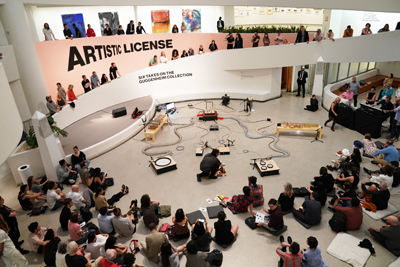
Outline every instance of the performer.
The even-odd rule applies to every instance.
[[[219,150],[217,149],[213,149],[212,152],[207,154],[203,159],[200,164],[200,169],[203,173],[197,174],[197,181],[200,182],[202,181],[202,177],[207,176],[211,179],[215,179],[217,178],[215,174],[220,168],[223,169],[223,165],[219,160],[217,157],[219,156]]]
[[[308,78],[308,74],[305,70],[305,68],[304,66],[300,69],[302,70],[298,72],[298,77],[297,81],[298,87],[298,92],[296,96],[300,96],[300,91],[302,86],[303,99],[305,96],[305,89],[306,79]]]
[[[310,100],[310,105],[307,105],[306,108],[303,109],[307,110],[315,112],[317,109],[318,111],[318,100],[317,100],[315,95],[313,94],[311,99]]]
[[[341,100],[339,97],[337,97],[334,102],[333,101],[329,110],[329,119],[325,122],[324,126],[326,126],[328,122],[333,121],[331,128],[332,131],[336,131],[334,129],[335,122],[336,124],[336,119],[338,115],[337,113],[339,104]]]

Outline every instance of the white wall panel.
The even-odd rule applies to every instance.
[[[10,87],[13,95],[14,96],[14,100],[18,108],[20,115],[22,121],[26,121],[30,119],[31,115],[26,99],[20,80],[16,80],[16,81],[10,83]]]
[[[394,77],[400,78],[400,61],[395,61],[393,62],[377,62],[376,68],[379,69],[379,73],[382,75],[388,75],[389,73],[393,73]]]
[[[13,46],[9,45],[4,45],[6,46],[0,46],[0,53],[2,53],[4,58],[0,61],[2,63],[3,63],[4,68],[7,78],[8,82],[10,82],[20,79],[16,60],[14,52]]]

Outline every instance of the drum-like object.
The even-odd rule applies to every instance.
[[[159,158],[156,160],[154,162],[155,165],[161,167],[167,166],[171,163],[171,159],[169,158],[161,157],[163,158]]]

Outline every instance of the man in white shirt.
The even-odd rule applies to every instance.
[[[47,183],[48,189],[46,196],[46,199],[49,207],[51,211],[53,211],[60,207],[62,202],[64,201],[66,197],[64,193],[62,193],[58,186],[54,181],[50,181]]]
[[[79,195],[79,186],[77,185],[73,185],[71,188],[71,193],[70,191],[67,195],[67,198],[71,198],[74,205],[79,211],[81,207],[86,207],[86,201],[80,193]]]
[[[108,234],[102,234],[96,235],[96,234],[92,232],[88,234],[87,241],[87,246],[85,250],[87,252],[91,253],[92,257],[92,258],[96,258],[100,256],[105,256],[105,252],[104,248],[106,241],[109,236]]]
[[[275,45],[279,45],[283,43],[283,36],[281,35],[281,31],[278,30],[277,33],[277,35],[274,40],[275,41]]]
[[[314,32],[314,36],[313,41],[315,41],[319,42],[323,40],[324,36],[324,35],[319,28],[315,34]]]
[[[116,216],[112,215],[107,215],[107,211],[108,211],[107,207],[102,207],[101,209],[100,207],[99,213],[97,217],[100,230],[101,233],[104,233],[109,234],[114,232],[114,229],[112,223],[112,219]]]
[[[394,169],[390,166],[384,166],[384,174],[372,174],[370,180],[372,182],[377,183],[384,182],[387,184],[387,188],[389,191],[392,187],[393,181],[393,171]]]

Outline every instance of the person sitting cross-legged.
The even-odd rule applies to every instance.
[[[316,192],[312,192],[314,193],[310,194],[310,199],[305,201],[302,205],[302,208],[298,210],[292,210],[293,215],[298,219],[303,222],[310,225],[315,225],[320,223],[321,219],[321,203],[315,199],[318,199],[318,195]]]
[[[372,227],[368,228],[368,232],[370,236],[371,236],[383,246],[387,249],[392,253],[398,257],[400,256],[400,226],[398,218],[394,216],[388,216],[386,219],[388,225],[384,225],[380,228]]]
[[[307,248],[302,249],[301,252],[303,255],[301,267],[315,267],[317,266],[320,267],[328,267],[328,266],[322,259],[321,253],[321,249],[318,245],[318,241],[315,237],[311,236],[307,238],[306,242],[309,247]]]
[[[104,207],[100,208],[98,216],[97,215],[99,227],[101,233],[109,234],[114,233],[114,229],[112,223],[112,219],[116,216],[112,215],[109,215],[108,213],[108,209],[107,207]]]
[[[360,199],[365,198],[363,205],[364,208],[370,210],[374,212],[376,212],[376,210],[382,210],[387,209],[388,205],[388,202],[390,198],[390,192],[387,188],[387,184],[384,182],[380,182],[379,184],[371,182],[362,182],[362,183],[361,187],[363,192],[361,192],[358,196]],[[366,185],[370,187],[367,189]]]
[[[280,205],[283,212],[290,212],[293,208],[295,196],[294,196],[292,184],[287,182],[284,186],[284,192],[281,193],[278,199],[278,201]]]
[[[120,243],[117,243],[117,237],[113,236],[109,236],[106,241],[104,248],[104,249],[106,252],[106,257],[107,255],[107,250],[111,250],[109,249],[115,250],[117,254],[115,258],[113,260],[114,263],[118,264],[122,261],[124,257],[127,253],[128,251],[128,247]]]
[[[346,229],[348,230],[352,230],[359,229],[362,224],[363,218],[363,214],[362,207],[361,207],[359,199],[357,197],[349,198],[345,197],[343,198],[338,197],[333,205],[334,210],[338,212],[343,213],[346,217]],[[341,201],[342,200],[347,201],[351,200],[351,206],[347,206],[345,207],[338,205],[339,201]]]
[[[276,249],[276,253],[280,256],[281,260],[279,266],[288,267],[300,267],[301,265],[303,255],[300,252],[300,247],[298,243],[296,242],[289,243],[283,242],[281,242],[281,246]],[[289,247],[290,252],[286,252],[286,247]]]
[[[115,216],[116,217],[112,218],[112,223],[115,230],[115,232],[119,234],[119,237],[129,237],[133,235],[136,231],[136,226],[137,220],[135,219],[135,215],[130,209],[128,212],[125,216],[122,216],[122,214],[121,209],[117,207],[113,209],[113,212]]]
[[[105,252],[104,247],[106,242],[109,235],[107,234],[100,234],[96,235],[94,232],[90,232],[87,237],[86,245],[87,244],[85,251],[91,253],[92,257],[95,258],[102,256],[104,257],[105,256]]]
[[[28,236],[28,240],[31,251],[38,252],[36,253],[41,253],[43,252],[43,248],[53,237],[57,237],[58,235],[54,228],[48,227],[50,228],[41,227],[37,222],[33,222],[28,226],[28,231],[29,229],[30,233]]]
[[[271,231],[277,231],[283,228],[284,225],[283,218],[282,210],[278,203],[276,199],[270,199],[268,203],[269,209],[270,210],[263,208],[263,211],[269,214],[269,223],[261,222],[257,226],[262,226],[268,230]]]
[[[70,198],[66,198],[62,203],[64,206],[60,214],[59,221],[61,225],[61,227],[64,231],[68,231],[68,223],[70,219],[71,212],[71,208],[73,205],[72,199]]]
[[[192,225],[193,230],[192,231],[192,239],[197,245],[200,251],[202,251],[206,252],[210,250],[210,244],[212,240],[211,238],[211,234],[213,229],[212,227],[208,227],[208,223],[207,220],[204,220],[204,223],[198,219],[197,219],[195,224]]]
[[[210,267],[212,262],[207,261],[209,260],[209,259],[206,252],[199,251],[197,246],[195,242],[191,240],[192,241],[189,241],[186,247],[187,251],[186,256],[187,260],[186,263],[186,267]]]
[[[224,211],[220,211],[217,216],[218,216],[218,221],[214,223],[215,233],[215,239],[216,243],[220,244],[225,245],[231,244],[234,240],[239,228],[240,227],[236,225],[232,225],[230,220],[224,220],[226,219],[226,215]]]
[[[388,166],[392,165],[389,163],[392,161],[399,161],[399,154],[397,150],[393,145],[393,141],[388,140],[386,143],[387,145],[387,147],[377,151],[373,156],[373,160],[372,163],[384,165],[382,166]]]
[[[77,172],[71,168],[73,167],[68,165],[64,159],[63,159],[59,161],[59,165],[57,165],[56,170],[58,181],[59,182],[63,184],[67,184],[72,185],[70,184],[75,184],[77,177]]]
[[[161,245],[166,242],[169,242],[168,237],[163,233],[157,231],[156,227],[157,227],[155,223],[151,223],[149,226],[150,234],[146,236],[146,242],[139,242],[142,247],[148,260],[155,263],[159,264],[159,259],[158,255],[161,251]]]
[[[256,207],[263,206],[264,204],[263,190],[263,186],[261,184],[257,184],[257,179],[255,176],[251,176],[248,178],[249,182],[250,193],[254,198],[254,207]]]
[[[249,193],[251,192],[249,186],[245,186],[244,188],[243,186],[243,192],[244,194],[235,195],[230,199],[228,200],[226,204],[230,210],[237,212],[235,213],[240,213],[247,212],[249,207],[250,208],[250,212],[252,215],[256,215],[256,214],[253,210],[254,201],[254,197]]]
[[[387,184],[389,191],[392,187],[393,181],[393,171],[394,169],[390,166],[384,166],[383,174],[371,174],[370,181],[375,183],[384,182]]]
[[[174,223],[175,233],[174,240],[177,240],[186,239],[190,237],[190,232],[188,226],[188,219],[186,215],[184,213],[183,209],[179,208],[181,209],[177,209],[177,210],[174,217],[172,219],[173,225]]]
[[[86,227],[85,226],[81,227],[80,225],[79,218],[79,214],[78,212],[74,212],[70,214],[70,219],[68,223],[68,229],[70,236],[73,241],[77,242],[78,245],[85,243],[87,239],[89,232],[94,232],[95,230],[94,229],[90,229],[90,230]]]
[[[64,193],[62,193],[60,188],[58,188],[58,184],[53,181],[50,181],[47,183],[48,189],[46,197],[48,205],[51,211],[54,211],[60,207],[62,202],[65,200],[66,196]]]

